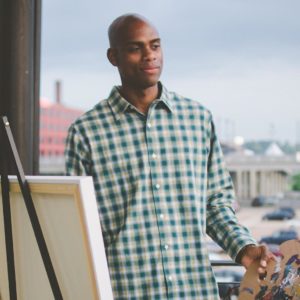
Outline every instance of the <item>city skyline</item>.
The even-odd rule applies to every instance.
[[[66,105],[88,110],[100,100],[108,96],[112,85],[120,83],[117,70],[110,65],[106,59],[107,39],[107,28],[112,20],[119,15],[128,12],[138,12],[149,18],[157,27],[161,35],[165,57],[165,65],[161,79],[168,89],[199,101],[213,112],[217,129],[221,138],[230,135],[243,136],[246,140],[263,139],[275,139],[294,143],[300,140],[300,103],[299,94],[300,72],[300,42],[296,37],[300,27],[300,20],[298,16],[300,5],[297,1],[263,1],[240,2],[233,0],[222,3],[215,1],[187,1],[183,3],[169,0],[161,1],[142,2],[134,0],[123,2],[113,0],[103,5],[94,0],[87,5],[82,1],[72,2],[67,0],[62,3],[54,0],[43,2],[41,80],[41,97],[54,98],[54,80],[61,79],[63,83],[62,96]]]

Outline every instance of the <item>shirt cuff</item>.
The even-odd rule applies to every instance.
[[[246,251],[249,247],[257,246],[257,244],[251,243],[252,244],[248,244],[241,248],[238,253],[235,259],[235,261],[239,264],[241,264],[242,257],[243,257]]]

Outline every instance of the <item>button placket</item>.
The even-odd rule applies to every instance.
[[[163,260],[163,267],[166,280],[170,285],[173,283],[174,279],[170,273],[168,256],[172,253],[169,252],[172,251],[171,246],[167,239],[167,235],[163,234],[166,228],[164,223],[166,219],[165,214],[161,212],[159,196],[160,194],[159,192],[162,188],[162,184],[156,176],[157,172],[156,168],[158,167],[157,162],[158,162],[159,154],[158,156],[159,150],[157,149],[153,150],[153,142],[152,137],[153,123],[147,120],[146,125],[146,133],[148,141],[148,145],[149,165],[152,178],[153,182],[152,185],[154,192],[154,200],[156,208],[159,209],[157,216],[158,220],[159,220],[158,224],[160,233],[160,243],[162,252]]]

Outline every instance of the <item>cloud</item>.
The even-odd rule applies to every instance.
[[[229,120],[235,127],[233,132],[230,132],[231,138],[233,134],[243,136],[249,139],[271,139],[270,126],[272,125],[275,129],[274,136],[283,141],[287,140],[295,142],[296,138],[296,124],[299,119],[299,91],[300,70],[295,68],[269,61],[257,65],[249,66],[246,62],[228,66],[222,70],[204,76],[203,73],[195,74],[193,78],[186,79],[182,76],[168,80],[166,80],[167,86],[193,99],[197,99],[212,111],[216,119],[223,121],[217,126],[222,133],[221,138],[228,138],[229,133],[224,133],[225,121]]]
[[[51,51],[57,61],[61,59],[68,61],[68,57],[63,52],[72,55],[89,52],[95,56],[105,51],[108,45],[106,31],[111,21],[120,14],[131,12],[138,12],[146,15],[157,25],[165,42],[165,46],[170,56],[185,58],[186,53],[193,57],[212,55],[212,57],[222,54],[227,55],[284,55],[284,51],[290,51],[299,46],[300,41],[297,37],[300,29],[298,14],[300,7],[300,1],[289,1],[284,3],[280,1],[238,1],[230,0],[225,2],[215,1],[175,1],[171,0],[137,1],[108,1],[104,4],[99,1],[91,1],[87,2],[66,0],[63,2],[56,0],[44,2],[43,17],[43,42],[45,55]]]
[[[300,108],[298,93],[300,66],[300,41],[298,37],[300,30],[300,1],[290,0],[239,1],[235,0],[219,1],[189,0],[185,1],[163,0],[144,1],[136,0],[117,1],[113,0],[103,2],[96,0],[85,1],[53,0],[43,2],[41,94],[49,98],[53,98],[54,79],[63,79],[64,100],[69,104],[87,109],[100,99],[107,96],[113,84],[119,83],[117,72],[106,60],[106,50],[108,46],[107,29],[112,20],[120,14],[131,12],[141,13],[150,19],[158,28],[162,38],[165,57],[165,67],[162,79],[167,85],[184,95],[204,100],[219,119],[231,119],[235,124],[236,134],[243,135],[248,138],[268,136],[270,124],[274,122],[278,137],[295,141],[294,125],[299,119],[297,112]]]

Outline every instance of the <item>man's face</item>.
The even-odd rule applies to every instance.
[[[113,56],[113,64],[118,67],[122,83],[122,85],[140,89],[144,89],[156,85],[159,79],[162,70],[163,62],[163,58],[159,35],[155,28],[141,20],[135,20],[123,28],[118,37],[116,48],[112,49]]]

